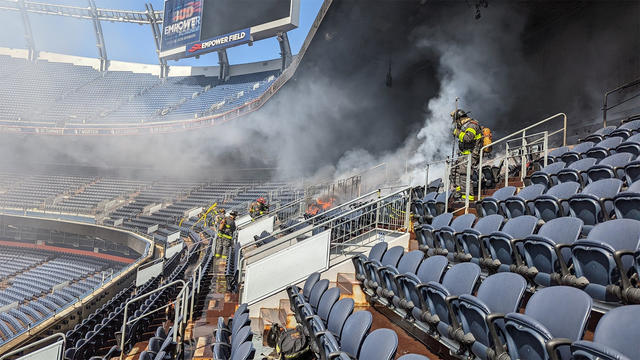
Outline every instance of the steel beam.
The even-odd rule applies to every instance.
[[[228,79],[230,75],[230,66],[228,58],[226,49],[222,49],[217,52],[218,53],[219,61],[219,70],[220,68],[219,76],[219,80],[222,82],[226,82]]]
[[[292,60],[292,54],[289,40],[286,32],[282,32],[277,35],[277,39],[280,46],[282,62],[281,71],[283,71],[291,64]]]
[[[108,60],[106,48],[103,34],[100,20],[98,19],[97,12],[97,8],[95,4],[95,0],[88,0],[91,16],[92,14],[92,21],[94,26],[94,30],[96,37],[96,45],[98,49],[98,53],[100,60],[100,71],[105,72],[108,66]]]
[[[161,31],[160,24],[163,21],[157,17],[155,12],[151,3],[147,3],[145,6],[147,10],[147,14],[154,38],[154,40],[156,47],[156,52],[158,56],[160,65],[160,77],[164,78],[168,76],[168,70],[167,60],[160,58],[161,44]]]
[[[24,0],[19,0],[18,4],[23,24],[25,40],[27,45],[28,53],[28,61],[35,61],[37,57],[37,51],[35,45],[35,41],[34,39],[29,17],[25,8]]]

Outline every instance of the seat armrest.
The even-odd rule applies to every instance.
[[[524,239],[512,239],[511,242],[510,240],[513,253],[515,258],[515,262],[517,266],[523,266],[524,262],[520,253],[519,252],[518,247],[516,246],[518,243],[522,243],[526,240]]]
[[[557,348],[558,348],[562,346],[569,346],[573,343],[570,339],[564,338],[554,338],[550,340],[545,344],[546,351],[550,359],[551,360],[562,360],[557,352]]]
[[[503,319],[506,314],[498,313],[491,313],[486,316],[485,320],[487,325],[489,329],[489,332],[494,344],[494,350],[497,358],[504,353],[504,348],[503,344],[502,344],[495,325],[495,321],[499,319]]]
[[[459,296],[448,296],[445,298],[445,302],[448,308],[452,324],[451,324],[454,329],[456,329],[460,328],[460,323],[457,317],[453,307],[453,302],[458,300]]]
[[[633,286],[632,285],[629,279],[625,270],[624,271],[624,266],[622,261],[623,257],[628,256],[635,256],[635,252],[630,250],[619,250],[615,251],[613,255],[616,266],[620,275],[622,287],[623,289],[627,289]]]

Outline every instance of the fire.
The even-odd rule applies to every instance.
[[[323,200],[319,198],[315,200],[315,203],[310,204],[307,209],[306,214],[309,215],[314,216],[321,212],[331,208],[333,207],[336,201],[336,199],[332,197],[328,198],[323,201]]]

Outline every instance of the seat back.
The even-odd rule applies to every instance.
[[[303,294],[304,298],[308,300],[312,289],[316,283],[317,282],[318,282],[320,278],[320,274],[319,272],[315,272],[310,275],[309,276],[305,282],[303,289]]]
[[[571,150],[560,156],[560,159],[568,165],[572,163],[581,159],[581,155],[586,151],[594,146],[594,142],[590,141],[585,141],[573,147]]]
[[[597,159],[593,158],[586,158],[574,162],[564,169],[560,170],[557,175],[558,182],[562,183],[570,181],[579,182],[586,182],[586,175],[581,175],[582,172],[584,172],[596,164]]]
[[[354,358],[359,358],[359,352],[363,341],[366,335],[370,330],[372,322],[372,314],[368,311],[364,310],[362,311],[358,311],[350,315],[347,319],[344,325],[340,344],[341,346],[341,350],[347,353]]]
[[[596,165],[587,170],[587,175],[590,182],[596,181],[601,179],[610,178],[624,178],[624,166],[628,164],[634,156],[629,153],[618,153],[609,156],[603,159]]]
[[[424,253],[419,250],[414,250],[407,253],[401,258],[397,268],[399,274],[411,273],[415,273],[418,268],[424,257]]]
[[[247,341],[239,346],[234,352],[231,357],[230,360],[247,360],[252,359],[254,354],[255,354],[255,350],[251,341]]]
[[[501,211],[499,203],[500,202],[511,196],[515,193],[517,187],[511,186],[506,186],[494,192],[492,196],[481,200],[480,203],[480,209],[483,217],[488,215],[497,214]]]
[[[435,281],[439,282],[448,264],[448,261],[446,257],[439,255],[426,258],[421,264],[416,273],[417,277],[423,283],[427,283],[430,281]]]
[[[577,193],[580,187],[579,183],[571,181],[572,182],[561,183],[550,188],[547,193],[536,198],[533,203],[535,216],[545,221],[547,221],[568,214],[569,208],[566,202],[561,200],[566,200]]]
[[[466,214],[457,217],[451,222],[450,227],[456,232],[460,232],[468,228],[471,228],[477,217],[473,214]]]
[[[506,211],[507,217],[512,218],[518,217],[524,215],[528,211],[527,208],[528,206],[530,211],[533,210],[533,205],[528,205],[526,202],[535,198],[539,196],[546,190],[546,186],[541,184],[533,184],[523,188],[518,194],[512,197],[505,199],[504,203]]]
[[[403,256],[404,252],[404,248],[401,246],[396,246],[387,250],[383,256],[381,260],[381,264],[384,266],[391,266],[396,267],[401,257]]]
[[[530,179],[532,184],[540,184],[547,188],[553,185],[553,177],[561,170],[565,168],[566,164],[562,161],[558,161],[548,165],[531,175]]]
[[[609,213],[613,210],[613,206],[612,202],[605,202],[605,209],[601,209],[601,203],[597,200],[602,199],[611,199],[619,192],[622,185],[622,181],[618,179],[603,179],[593,182],[586,186],[582,192],[573,196],[569,200],[569,206],[571,215],[582,219],[586,225],[595,225],[604,219],[604,214]]]
[[[341,338],[342,334],[343,327],[347,318],[350,316],[353,311],[354,307],[354,300],[350,298],[345,298],[336,302],[331,311],[327,320],[327,330],[334,334],[337,338]]]
[[[520,239],[530,235],[534,232],[536,226],[539,220],[535,217],[530,215],[525,215],[527,216],[522,216],[508,220],[504,226],[501,232],[511,235],[513,239]]]
[[[473,229],[474,229],[482,234],[489,234],[500,229],[504,220],[503,216],[497,214],[493,214],[480,218],[474,226]]]
[[[460,263],[451,267],[446,273],[442,281],[442,285],[449,291],[450,295],[458,295],[471,292],[472,291],[480,275],[481,269],[477,264],[471,263]]]
[[[322,320],[326,322],[331,310],[334,305],[338,300],[340,296],[340,292],[339,288],[335,287],[330,289],[326,290],[320,299],[317,309],[316,313]]]
[[[433,218],[431,225],[433,229],[438,230],[443,227],[445,226],[449,226],[453,217],[453,214],[449,213],[443,213]]]
[[[508,220],[501,231],[493,233],[488,237],[488,248],[491,258],[500,261],[500,266],[504,268],[499,270],[505,272],[506,267],[514,263],[514,250],[511,244],[511,239],[522,239],[532,234],[538,224],[538,220],[535,216],[525,215]]]
[[[638,334],[640,334],[640,322],[637,321],[640,316],[640,305],[629,305],[619,307],[608,311],[599,321],[595,330],[594,335],[593,342],[598,345],[602,345],[614,350],[632,359],[640,354],[640,345],[638,342]]]
[[[640,220],[640,182],[635,182],[624,192],[617,195],[614,199],[614,210],[617,218],[625,218],[629,219]]]
[[[382,258],[388,247],[388,243],[386,242],[379,242],[373,246],[370,251],[368,257],[369,260],[375,260],[380,261]]]
[[[552,338],[567,338],[573,341],[579,340],[583,335],[591,310],[592,300],[589,295],[578,289],[565,286],[554,286],[541,289],[532,295],[527,304],[524,314],[514,312],[506,315],[504,328],[508,351],[511,358],[515,358],[538,360],[548,359],[545,347],[545,343]],[[563,359],[569,358],[568,349],[562,349],[561,354]]]
[[[539,273],[549,274],[554,273],[560,274],[561,270],[555,250],[555,244],[573,244],[581,234],[583,223],[581,219],[569,217],[562,217],[551,220],[543,225],[539,230],[537,235],[532,235],[527,237],[523,245],[523,252],[525,263],[530,267],[535,267]],[[564,249],[563,253],[565,262],[569,260],[570,256],[570,249]],[[542,284],[548,286],[550,284]]]
[[[372,332],[364,339],[360,353],[359,359],[376,360],[390,360],[394,358],[398,347],[398,341],[397,334],[392,329],[378,329]]]
[[[321,279],[323,280],[320,280],[316,283],[311,291],[308,302],[312,307],[313,309],[317,309],[319,303],[321,298],[324,293],[328,288],[329,284],[329,280],[325,279]]]

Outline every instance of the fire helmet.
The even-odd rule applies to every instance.
[[[236,217],[237,216],[237,212],[234,210],[230,212],[229,215],[233,217]]]
[[[459,109],[450,113],[450,117],[451,116],[453,121],[457,121],[460,120],[468,115],[468,112],[467,112],[463,110]]]
[[[257,202],[261,204],[265,204],[266,202],[266,200],[262,197],[261,197],[257,199]]]

